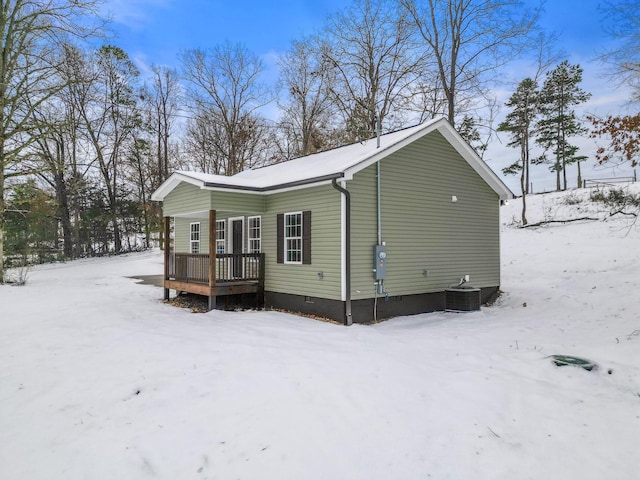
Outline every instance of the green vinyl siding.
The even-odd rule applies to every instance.
[[[201,234],[200,245],[200,253],[209,253],[209,234],[208,215],[207,218],[197,218],[175,217],[175,232],[174,241],[175,251],[185,253],[190,251],[190,224],[194,222],[200,222],[200,230]],[[248,252],[248,217],[253,216],[262,216],[265,214],[257,214],[250,212],[242,212],[226,215],[216,214],[216,221],[224,220],[226,225],[226,239],[225,251],[229,253],[229,246],[231,227],[229,223],[230,218],[238,219],[242,217],[244,222],[243,245],[243,252]]]
[[[266,197],[267,213],[262,215],[262,248],[265,255],[266,269],[266,290],[274,292],[340,300],[341,294],[341,194],[330,185],[315,187],[270,195]],[[296,264],[277,264],[277,217],[279,213],[306,211],[311,211],[311,232],[312,256],[310,265]],[[323,272],[323,278],[319,279],[318,272]]]
[[[210,191],[211,203],[210,208],[224,214],[228,213],[227,217],[243,216],[243,213],[237,213],[243,211],[245,215],[258,215],[265,210],[265,198],[263,195],[246,193],[215,191]]]
[[[219,215],[228,213],[228,216],[238,216],[242,214],[235,215],[234,212],[251,212],[251,214],[259,214],[264,211],[265,199],[263,195],[204,190],[188,183],[183,182],[167,195],[163,203],[163,216],[187,216],[198,213],[203,214],[211,209],[216,210]]]
[[[190,252],[190,223],[197,222],[201,223],[200,253],[209,253],[209,210],[216,210],[216,220],[227,220],[227,241],[229,237],[230,228],[228,224],[228,218],[244,217],[244,234],[243,241],[244,251],[247,251],[247,216],[263,215],[265,204],[265,198],[261,195],[203,190],[189,183],[183,182],[167,195],[163,203],[163,215],[175,217],[174,247],[176,252]]]
[[[416,294],[439,291],[457,283],[464,274],[470,275],[470,285],[477,287],[496,286],[500,284],[499,232],[499,200],[497,195],[438,132],[433,132],[381,161],[381,200],[382,240],[387,244],[387,275],[384,282],[389,296]],[[376,164],[356,174],[348,186],[352,196],[352,299],[373,297],[373,249],[377,241],[376,202]],[[452,196],[457,196],[457,202],[452,202]]]
[[[382,240],[387,244],[387,274],[384,285],[390,296],[438,292],[458,283],[465,274],[470,276],[470,286],[491,287],[500,285],[499,216],[499,197],[455,150],[439,132],[433,132],[381,160]],[[244,244],[247,249],[247,216],[261,215],[261,244],[265,259],[265,289],[271,292],[341,300],[341,194],[330,185],[324,185],[264,195],[203,190],[183,182],[166,196],[163,214],[175,217],[175,249],[179,252],[189,252],[189,224],[195,220],[201,223],[201,253],[208,253],[208,211],[214,208],[218,220],[242,216],[244,220]],[[377,240],[376,209],[376,164],[359,171],[346,184],[351,194],[351,232],[352,299],[370,298],[374,295],[373,250]],[[277,214],[311,211],[311,264],[277,264]],[[227,242],[231,234],[227,221]]]
[[[208,253],[209,241],[209,230],[208,219],[196,218],[176,217],[174,225],[174,251],[181,253],[190,253],[190,224],[196,222],[200,222],[200,249],[199,253],[205,254]]]
[[[163,202],[163,216],[183,216],[209,210],[211,205],[210,192],[201,189],[188,183],[184,182],[179,185],[167,195]]]

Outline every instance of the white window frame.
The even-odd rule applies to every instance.
[[[198,254],[201,252],[200,247],[201,230],[201,226],[200,222],[191,222],[190,225],[189,237],[190,245],[190,254]],[[197,229],[193,228],[197,225]]]
[[[227,224],[226,220],[217,220],[215,226],[216,230],[215,235],[215,244],[216,254],[225,254],[227,251],[227,247],[226,243],[227,237]],[[219,236],[219,232],[223,232],[221,238]]]
[[[228,240],[227,245],[228,249],[227,250],[228,253],[236,254],[245,253],[245,217],[229,217],[228,220],[227,232],[228,232],[227,238]],[[233,222],[240,221],[242,222],[242,232],[241,236],[242,240],[242,250],[238,252],[232,251],[233,247]]]
[[[296,212],[288,212],[284,213],[284,264],[303,264],[303,211],[298,211]],[[299,235],[289,235],[287,224],[287,218],[298,215],[299,217]],[[289,252],[299,252],[299,260],[290,260]],[[289,248],[290,242],[299,242],[299,249]]]
[[[261,216],[249,216],[247,219],[247,229],[248,233],[247,248],[247,253],[261,253],[261,228],[262,224],[261,220]],[[251,224],[254,220],[258,220],[258,225],[257,227]],[[252,235],[257,231],[257,237]],[[254,245],[257,245],[257,248],[254,248]]]

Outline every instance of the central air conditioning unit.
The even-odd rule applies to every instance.
[[[445,290],[445,311],[462,312],[479,311],[481,306],[481,291],[479,288],[467,287],[454,287]]]

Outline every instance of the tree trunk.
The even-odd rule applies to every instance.
[[[527,225],[526,212],[526,193],[527,189],[526,180],[527,182],[526,168],[525,168],[528,162],[528,141],[526,137],[521,144],[521,153],[523,166],[522,167],[520,180],[522,196],[522,212],[521,217],[523,225]]]
[[[112,216],[113,231],[114,235],[114,253],[119,253],[122,249],[122,244],[120,231],[118,223],[118,216],[117,211],[114,204]]]
[[[70,218],[70,213],[68,195],[66,184],[62,173],[55,176],[56,191],[56,195],[58,202],[58,216],[62,224],[63,236],[63,247],[64,257],[68,259],[73,256],[73,243],[72,226]]]
[[[4,238],[5,216],[4,189],[4,156],[2,146],[0,146],[0,284],[4,283]]]
[[[73,234],[74,244],[73,257],[76,258],[80,257],[80,256],[83,251],[81,240],[80,215],[78,197],[79,197],[76,186],[73,193],[73,214],[74,218],[73,227]]]
[[[580,161],[578,161],[577,164],[578,171],[577,182],[577,188],[582,188],[582,179],[581,172]]]
[[[527,154],[526,166],[525,164],[526,170],[526,181],[525,179],[526,184],[525,193],[528,194],[530,193],[530,184],[531,186],[530,179],[530,172],[529,174],[530,162],[529,157]]]

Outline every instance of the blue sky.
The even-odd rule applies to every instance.
[[[262,58],[269,76],[274,80],[276,75],[275,57],[287,49],[291,41],[304,35],[311,34],[322,25],[327,15],[348,7],[350,0],[304,0],[300,1],[248,0],[107,0],[106,9],[110,11],[113,19],[113,29],[117,36],[112,42],[124,49],[144,72],[151,64],[179,66],[178,54],[185,49],[210,47],[225,41],[240,42]],[[543,27],[559,35],[558,47],[570,63],[579,63],[584,69],[583,88],[593,94],[591,101],[583,109],[585,113],[607,114],[621,111],[630,95],[603,76],[603,66],[594,58],[604,50],[610,41],[601,28],[601,14],[598,10],[599,0],[548,0],[542,19]],[[496,170],[509,163],[517,152],[495,143],[488,153],[498,162],[491,166]],[[519,81],[527,74],[528,62],[518,62],[511,70],[513,83]],[[514,87],[508,85],[501,91],[496,92],[502,104],[507,100]],[[587,153],[594,150],[594,141],[588,140],[580,147]],[[552,183],[553,178],[541,168],[540,173],[541,182]],[[607,176],[625,173],[604,171],[600,168],[592,176]]]
[[[172,65],[177,64],[177,55],[181,50],[199,47],[206,48],[225,41],[240,42],[261,56],[285,50],[292,40],[311,33],[321,25],[328,14],[348,7],[350,0],[304,0],[300,1],[254,0],[111,0],[106,2],[106,9],[111,12],[117,37],[114,42],[126,50],[131,56],[147,63]],[[597,0],[558,0],[547,2],[543,19],[544,26],[559,33],[565,50],[581,57],[591,57],[607,40],[601,29]]]
[[[259,55],[266,56],[286,50],[292,40],[311,33],[321,25],[326,15],[347,6],[349,2],[345,0],[270,1],[240,0],[235,1],[223,0],[113,0],[107,2],[107,7],[112,13],[117,36],[115,43],[125,49],[132,57],[150,64],[177,65],[177,54],[182,50],[199,47],[207,48],[228,40],[233,43],[240,42]]]

